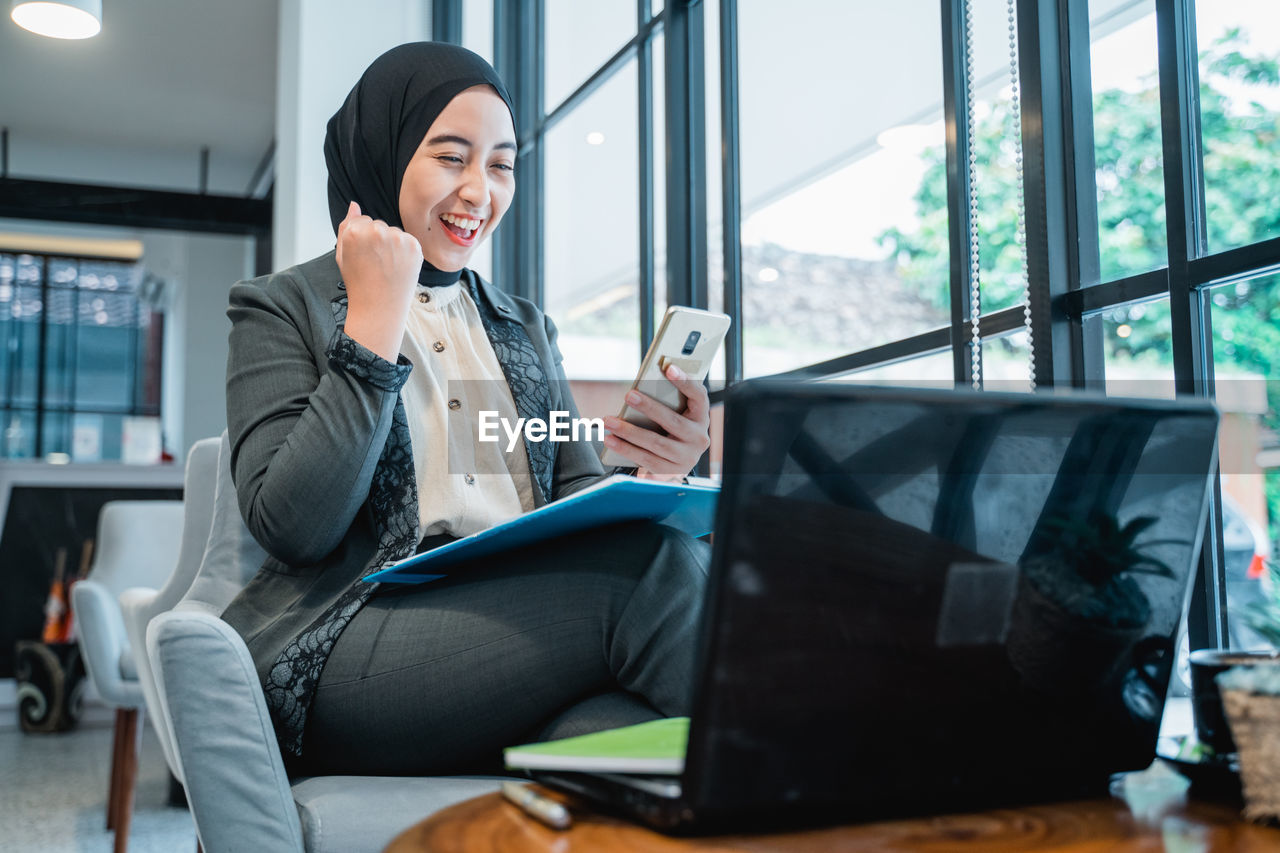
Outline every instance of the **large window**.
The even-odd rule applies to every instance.
[[[891,4],[855,4],[830,0],[690,0],[584,3],[496,0],[492,19],[498,68],[516,84],[522,126],[521,187],[538,199],[495,250],[495,268],[509,272],[503,285],[543,302],[561,326],[570,376],[629,375],[667,301],[721,308],[734,316],[734,328],[711,387],[759,375],[912,383],[948,381],[1006,390],[1074,386],[1133,396],[1213,395],[1224,415],[1220,484],[1188,624],[1193,646],[1251,642],[1238,625],[1240,564],[1249,582],[1280,534],[1280,337],[1280,203],[1280,10],[1272,0],[910,0]]]
[[[138,419],[159,416],[162,321],[143,301],[143,273],[139,263],[27,254],[0,254],[0,415],[3,432],[0,455],[7,458],[45,458],[58,453],[79,461],[119,460],[128,435],[151,427]]]

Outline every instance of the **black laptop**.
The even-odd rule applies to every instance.
[[[678,777],[538,771],[533,777],[669,832],[873,819],[1003,806],[1099,795],[1113,772],[1144,768],[1153,758],[1178,632],[1202,538],[1216,450],[1217,412],[1208,403],[897,389],[752,381],[728,394],[722,486],[685,766]]]

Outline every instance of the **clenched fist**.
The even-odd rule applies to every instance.
[[[420,244],[415,237],[382,221],[362,215],[358,204],[352,200],[347,215],[338,227],[336,258],[348,296],[348,311],[345,329],[348,336],[389,361],[395,362],[398,356],[408,309],[423,261]]]

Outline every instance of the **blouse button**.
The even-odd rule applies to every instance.
[[[425,304],[430,302],[430,294],[425,291],[418,293],[417,298],[419,302]]]
[[[448,401],[448,405],[449,409],[453,410],[457,410],[461,408],[461,404],[459,400],[455,398]]]
[[[434,351],[438,353],[444,351],[445,345],[443,341],[437,341],[432,345],[434,350]]]
[[[469,485],[474,485],[475,481],[475,476],[469,472],[464,475],[464,481]]]

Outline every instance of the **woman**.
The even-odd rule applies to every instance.
[[[533,304],[503,293],[464,268],[476,247],[498,225],[515,192],[516,136],[509,97],[493,69],[475,54],[451,45],[420,43],[394,47],[370,66],[328,125],[325,148],[336,250],[301,265],[233,287],[227,399],[233,475],[243,517],[270,557],[222,616],[242,634],[253,656],[287,763],[295,773],[439,773],[490,762],[502,746],[545,735],[586,730],[688,712],[693,644],[707,560],[706,545],[658,524],[615,525],[457,568],[446,580],[394,589],[361,580],[387,563],[471,533],[581,489],[605,475],[590,442],[527,442],[510,454],[476,440],[476,412],[489,409],[512,419],[576,411],[561,369],[555,327]],[[640,465],[640,476],[683,477],[707,446],[708,403],[704,388],[673,371],[669,377],[690,401],[679,415],[644,397],[636,405],[665,429],[666,436],[608,418],[606,443]]]

